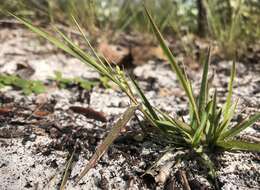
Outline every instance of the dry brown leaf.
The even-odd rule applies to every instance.
[[[107,120],[105,116],[104,117],[104,113],[93,110],[95,109],[90,108],[86,108],[78,106],[72,106],[68,109],[71,109],[73,112],[84,115],[85,117],[99,121],[103,122],[107,122]]]
[[[98,48],[98,52],[99,52],[107,59],[109,63],[113,63],[114,64],[119,65],[124,63],[126,58],[130,56],[130,53],[129,48],[124,47],[119,45],[108,44],[107,42],[103,42],[99,44]]]
[[[12,108],[8,107],[1,107],[0,110],[0,115],[6,115],[10,114],[13,110]]]
[[[35,111],[33,114],[33,116],[39,117],[43,117],[49,115],[50,113],[46,111]]]

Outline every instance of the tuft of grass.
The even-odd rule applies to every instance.
[[[194,149],[201,147],[208,148],[212,150],[217,147],[228,149],[232,149],[232,144],[236,150],[237,149],[252,151],[260,151],[260,144],[249,143],[233,139],[234,136],[238,134],[243,130],[250,126],[255,122],[260,119],[260,113],[257,113],[246,120],[234,126],[230,126],[232,118],[233,118],[238,101],[232,102],[232,89],[235,76],[235,62],[233,62],[226,101],[222,108],[218,108],[217,95],[217,89],[212,96],[209,95],[208,72],[210,61],[210,47],[207,56],[204,62],[200,92],[198,97],[195,97],[192,88],[191,83],[187,76],[181,69],[179,65],[175,61],[173,55],[167,46],[161,34],[147,9],[145,9],[155,34],[159,42],[179,80],[188,98],[191,105],[189,123],[185,124],[186,128],[185,128],[175,121],[169,116],[165,117],[165,115],[161,117],[161,120],[155,121],[159,124],[159,128],[163,127],[163,124],[168,127],[174,128],[178,128],[183,139]],[[170,128],[169,134],[172,132]],[[194,102],[198,99],[197,103]]]
[[[118,135],[118,129],[124,126],[137,109],[143,113],[145,119],[149,121],[152,126],[157,127],[172,145],[179,147],[184,147],[197,152],[207,165],[210,170],[210,174],[213,178],[216,176],[212,162],[206,152],[213,152],[217,149],[232,150],[260,151],[260,144],[246,142],[235,138],[239,133],[249,127],[255,122],[260,119],[260,112],[234,125],[231,122],[233,117],[239,100],[232,101],[232,91],[235,75],[235,62],[233,63],[226,101],[224,105],[220,108],[217,99],[217,89],[210,95],[208,72],[210,61],[210,47],[208,51],[207,57],[204,61],[203,66],[203,71],[199,96],[195,97],[191,82],[183,69],[177,63],[160,32],[148,10],[145,9],[146,16],[150,23],[152,29],[170,63],[173,70],[176,74],[182,87],[188,98],[190,106],[190,118],[186,122],[184,119],[174,118],[162,112],[158,109],[153,107],[135,80],[131,79],[118,67],[113,67],[107,62],[103,62],[90,44],[78,22],[73,18],[76,25],[86,42],[91,48],[94,53],[94,57],[89,53],[85,52],[60,31],[56,29],[57,33],[59,34],[60,38],[51,35],[45,31],[34,26],[29,22],[13,15],[15,17],[30,29],[45,38],[52,43],[72,56],[77,58],[93,68],[103,76],[114,82],[129,98],[132,106],[127,110],[123,117],[124,119],[119,121],[111,131],[106,138],[77,180],[77,183],[97,161],[108,147],[115,139]],[[137,93],[137,96],[134,92],[134,88]],[[132,89],[131,83],[135,87]],[[139,103],[138,99],[141,99],[141,103]]]

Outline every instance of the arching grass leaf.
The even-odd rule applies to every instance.
[[[171,65],[171,66],[176,73],[177,77],[179,80],[185,92],[188,97],[190,103],[195,114],[197,122],[200,123],[200,120],[197,106],[195,102],[195,99],[192,92],[190,87],[189,86],[189,82],[182,70],[175,60],[175,59],[172,53],[166,43],[154,21],[148,10],[147,10],[145,6],[145,11],[148,18],[151,24],[153,30],[157,39],[158,40],[163,51],[167,57]]]

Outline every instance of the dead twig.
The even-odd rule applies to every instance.
[[[181,179],[181,182],[183,186],[184,190],[191,190],[188,180],[186,174],[186,172],[182,170],[179,170],[179,174]]]

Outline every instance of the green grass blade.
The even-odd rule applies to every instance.
[[[158,116],[150,103],[146,97],[138,84],[135,80],[131,78],[131,80],[134,86],[137,91],[137,92],[143,103],[152,117],[153,117],[154,120],[160,120]]]
[[[205,60],[204,61],[203,72],[201,84],[199,98],[199,113],[201,119],[203,112],[205,109],[207,99],[208,91],[208,69],[210,62],[211,52],[211,48],[208,48],[207,56]]]
[[[97,162],[107,150],[109,147],[118,136],[120,134],[120,130],[125,126],[134,114],[136,110],[140,108],[140,105],[136,105],[129,107],[115,124],[107,136],[104,140],[102,144],[98,147],[96,151],[84,169],[81,173],[77,178],[76,181],[76,185],[85,175]]]
[[[182,121],[178,119],[176,119],[171,117],[167,114],[158,109],[155,108],[155,109],[160,115],[160,116],[164,117],[159,121],[171,123],[172,124],[168,124],[176,127],[178,127],[182,130],[186,132],[188,137],[190,137],[193,132],[192,128],[189,125]],[[157,120],[156,122],[158,122]],[[179,128],[177,128],[175,128],[177,129]]]
[[[167,133],[167,130],[172,130],[176,131],[178,130],[178,126],[177,126],[171,122],[166,120],[155,120],[156,125],[158,125],[158,129],[159,128],[163,131]]]
[[[192,142],[192,146],[195,147],[196,147],[200,140],[201,140],[203,132],[206,126],[207,122],[207,120],[208,116],[206,112],[203,112],[202,119],[201,123],[199,127],[196,131],[193,137]]]
[[[59,48],[73,56],[77,57],[77,56],[72,49],[67,46],[64,42],[60,41],[58,38],[54,37],[48,33],[43,30],[38,28],[38,27],[33,26],[31,23],[24,19],[20,18],[15,15],[11,13],[8,13],[12,16],[27,27],[32,31],[37,34],[41,36],[49,41]]]
[[[207,104],[205,110],[206,114],[207,112],[207,116],[208,116],[206,125],[203,131],[203,132],[206,136],[206,139],[209,134],[210,124],[210,119],[212,116],[213,102],[213,100],[210,100]]]
[[[212,106],[211,115],[209,129],[207,134],[207,138],[208,142],[212,141],[210,140],[214,138],[214,129],[216,125],[217,125],[219,124],[215,122],[215,120],[218,114],[217,111],[217,91],[215,90],[213,97]]]
[[[222,109],[219,109],[216,116],[215,115],[213,126],[213,132],[212,137],[214,138],[212,138],[214,141],[215,142],[218,137],[218,133],[217,132],[219,131],[217,131],[220,124],[220,122],[222,114]]]
[[[226,117],[224,116],[223,120],[220,126],[218,127],[217,132],[217,136],[221,136],[221,133],[224,133],[227,129],[235,113],[237,107],[238,101],[240,99],[237,99],[234,105],[230,108],[229,109],[227,114]]]
[[[107,76],[108,77],[112,80],[113,77],[108,73],[106,67],[104,67],[96,62],[96,61],[93,57],[86,53],[78,46],[74,43],[64,34],[59,30],[56,30],[65,41],[68,45],[74,52],[83,62],[97,70],[100,73]]]
[[[115,75],[114,71],[111,69],[110,71],[110,67],[107,67],[103,64],[101,64],[97,63],[95,59],[90,55],[86,53],[79,47],[74,43],[65,35],[60,31],[58,30],[56,30],[61,36],[69,46],[74,51],[77,56],[81,61],[89,66],[90,66],[100,73],[100,74],[105,76],[109,78],[112,81],[117,84],[120,88],[122,90],[128,95],[127,91],[124,86],[121,80],[118,79],[118,75],[117,74]],[[128,96],[131,98],[133,97]]]
[[[218,141],[217,144],[218,146],[223,148],[225,149],[238,150],[253,151],[260,152],[260,144],[258,143],[251,143],[238,140],[229,140],[227,141]]]
[[[231,106],[232,102],[231,103],[232,99],[233,89],[233,84],[236,73],[236,71],[235,62],[233,62],[232,66],[230,79],[228,87],[228,93],[224,109],[224,120],[226,120],[227,119],[229,114],[229,110]]]
[[[95,56],[98,60],[100,63],[101,64],[105,67],[104,63],[103,62],[100,58],[95,50],[88,39],[84,32],[82,28],[79,24],[74,16],[72,14],[72,19],[78,29],[83,37],[88,46],[90,47]]]
[[[181,121],[178,119],[176,119],[172,118],[173,122],[177,124],[175,125],[177,125],[181,128],[187,133],[190,135],[191,135],[192,131],[191,127],[185,123]]]
[[[249,118],[250,119],[245,120],[242,122],[233,127],[232,128],[221,135],[221,139],[230,138],[231,138],[238,134],[242,131],[249,127],[253,124],[260,119],[260,112],[258,113],[257,113]]]
[[[188,97],[189,101],[191,104],[193,110],[194,110],[197,122],[200,123],[200,120],[197,106],[195,102],[195,99],[191,90],[190,91],[189,82],[187,80],[180,67],[175,60],[175,59],[169,48],[166,44],[166,43],[152,17],[146,7],[145,6],[145,11],[148,18],[151,24],[153,30],[158,40],[163,51],[167,57],[171,65],[171,66],[177,75],[178,78],[185,92]]]
[[[175,119],[172,119],[172,121],[162,120],[156,120],[156,123],[159,125],[168,126],[170,128],[174,128],[176,130],[182,131],[190,137],[190,132],[191,134],[190,130],[191,131],[189,126],[183,122],[179,120]]]
[[[56,29],[56,30],[66,42],[66,43],[44,31],[45,30],[39,29],[40,28],[34,26],[29,22],[24,19],[18,17],[11,13],[8,13],[11,15],[26,26],[31,30],[37,34],[41,36],[46,39],[59,48],[68,53],[74,57],[79,59],[83,62],[94,68],[102,74],[107,76],[108,77],[112,80],[114,78],[110,76],[106,69],[106,68],[99,64],[89,55],[82,50],[67,37],[60,31]]]
[[[195,113],[193,109],[193,105],[192,107],[191,102],[189,102],[189,115],[190,121],[189,125],[190,125],[194,133],[195,133],[195,132],[197,129],[198,123],[196,122],[196,118]],[[189,87],[191,92],[193,92],[192,86],[189,80],[188,84],[189,82]]]

